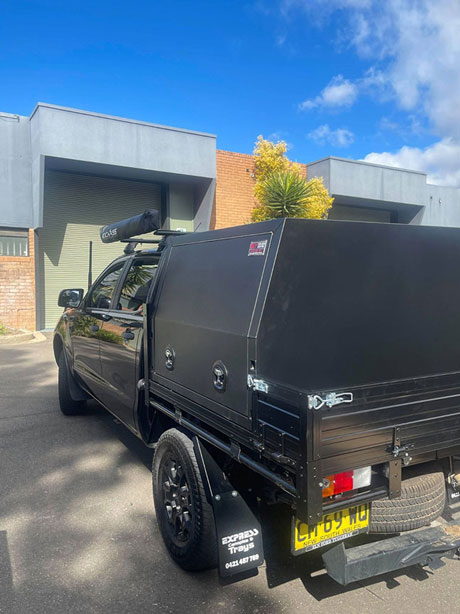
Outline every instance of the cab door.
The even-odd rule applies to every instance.
[[[108,318],[104,321],[99,335],[101,360],[102,377],[104,386],[103,401],[104,405],[127,425],[135,429],[134,410],[137,397],[137,383],[140,376],[140,354],[142,345],[143,327],[143,311],[149,289],[157,269],[157,258],[147,257],[134,257],[125,272],[117,302],[116,309],[111,310]]]
[[[103,383],[101,371],[100,350],[100,333],[104,322],[112,306],[112,301],[116,291],[118,283],[127,260],[123,260],[108,267],[96,281],[90,289],[87,295],[78,309],[73,310],[68,315],[69,332],[72,345],[73,367],[95,397],[102,401],[103,389]]]

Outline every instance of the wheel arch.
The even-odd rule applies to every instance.
[[[57,364],[59,364],[59,362],[62,352],[64,348],[64,343],[62,338],[60,334],[56,333],[54,336],[53,343],[53,350],[56,363]]]

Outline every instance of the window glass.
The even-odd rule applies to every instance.
[[[123,310],[136,311],[146,302],[148,292],[153,279],[156,273],[157,265],[156,263],[140,260],[133,263],[128,273],[122,288],[119,300],[119,308]]]
[[[4,228],[0,229],[0,256],[14,256],[25,257],[29,256],[29,246],[28,231],[24,230],[17,230]]]
[[[124,262],[119,264],[116,268],[112,269],[94,286],[87,302],[87,307],[103,309],[111,309],[111,302],[116,286],[124,265]]]

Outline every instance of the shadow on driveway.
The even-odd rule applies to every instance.
[[[94,402],[88,403],[88,410],[82,416],[66,417],[60,413],[57,400],[56,373],[50,341],[0,350],[0,614],[60,614],[93,613],[110,614],[163,612],[279,614],[312,608],[315,613],[328,612],[346,602],[346,612],[373,612],[383,598],[375,594],[373,580],[343,588],[325,575],[315,575],[322,566],[319,555],[291,557],[288,550],[290,539],[290,513],[279,506],[261,509],[267,563],[257,577],[226,586],[220,585],[215,571],[193,574],[184,572],[173,563],[164,549],[155,520],[151,491],[151,465],[152,451]],[[388,588],[398,587],[398,579],[408,575],[418,582],[432,576],[413,569],[382,577]]]

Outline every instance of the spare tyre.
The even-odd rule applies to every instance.
[[[433,471],[433,465],[425,473],[418,475],[403,478],[401,485],[401,497],[394,499],[387,498],[375,501],[371,504],[370,533],[397,533],[415,529],[428,525],[442,514],[446,503],[446,495],[445,478],[442,471]]]

